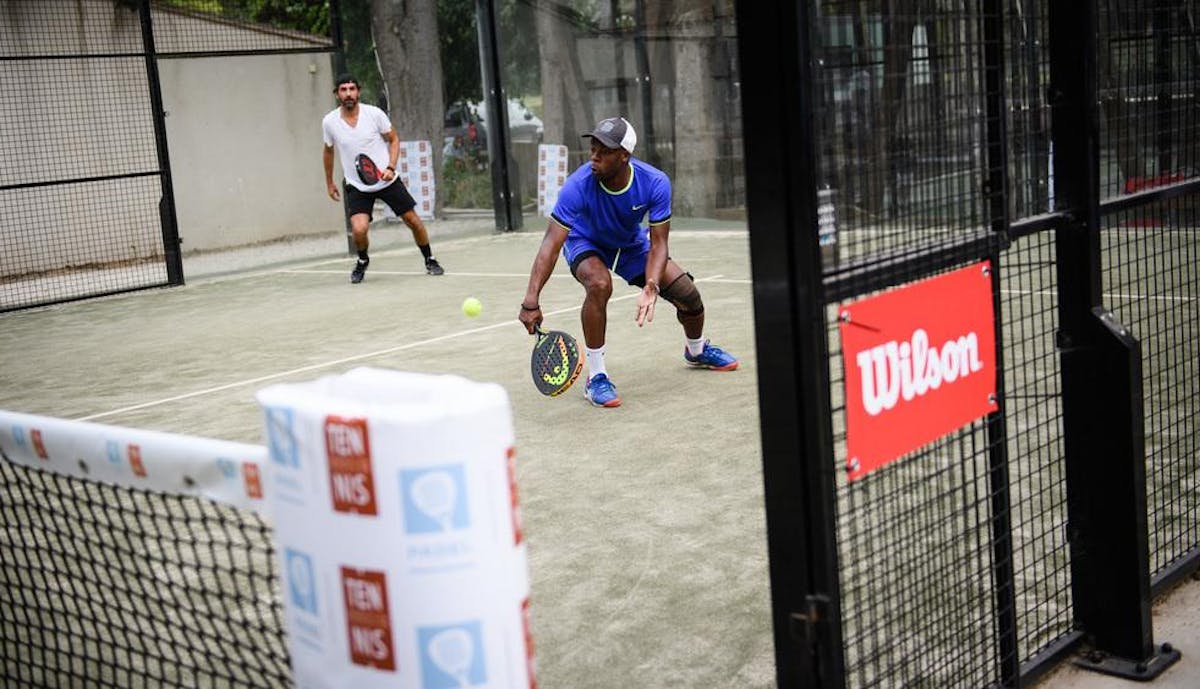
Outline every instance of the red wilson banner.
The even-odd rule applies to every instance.
[[[848,477],[852,481],[997,409],[994,319],[989,261],[984,262],[839,307],[839,327],[844,357]]]

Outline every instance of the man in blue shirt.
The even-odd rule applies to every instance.
[[[637,300],[636,322],[639,326],[652,321],[658,296],[672,303],[687,339],[684,356],[688,365],[722,371],[736,370],[739,361],[703,338],[704,304],[691,276],[669,258],[668,243],[671,215],[671,182],[664,172],[632,156],[637,138],[633,126],[622,117],[603,119],[588,136],[591,140],[589,162],[570,174],[560,192],[547,229],[534,262],[519,318],[531,334],[543,318],[538,297],[553,270],[560,251],[569,263],[572,274],[586,289],[581,315],[589,374],[584,395],[594,406],[619,407],[620,399],[604,365],[608,301],[612,293],[611,271],[642,291]],[[647,218],[648,228],[639,224]]]

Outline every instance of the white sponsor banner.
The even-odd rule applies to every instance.
[[[549,216],[553,209],[560,191],[569,173],[568,166],[568,148],[562,145],[538,144],[538,214],[544,216]]]
[[[514,477],[514,438],[509,400],[503,388],[458,377],[361,368],[308,383],[275,385],[259,391],[269,455],[266,473],[272,502],[290,648],[297,687],[315,689],[393,687],[419,689],[450,687],[532,687],[532,649],[527,635],[528,568]]]
[[[401,141],[400,146],[400,155],[397,164],[397,173],[403,183],[416,203],[414,210],[422,220],[432,220],[435,216],[436,187],[433,166],[433,152],[429,141]],[[385,217],[396,217],[387,204],[383,204],[383,213]]]
[[[0,411],[0,450],[8,461],[61,474],[123,486],[179,495],[195,495],[244,509],[262,511],[264,507],[262,471],[266,460],[266,448],[262,446],[5,411]]]

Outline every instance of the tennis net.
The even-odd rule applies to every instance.
[[[259,511],[212,498],[200,488],[209,478],[189,470],[178,475],[181,491],[137,487],[100,479],[119,465],[144,479],[154,477],[153,458],[140,456],[154,440],[122,444],[100,438],[99,450],[109,456],[94,457],[77,437],[64,443],[73,447],[70,471],[48,465],[64,453],[44,451],[42,435],[22,419],[0,418],[0,563],[0,685],[7,688],[86,687],[199,687],[226,688],[291,686],[292,682],[270,526]],[[22,449],[46,467],[21,460]],[[66,430],[59,428],[54,435],[60,442]]]

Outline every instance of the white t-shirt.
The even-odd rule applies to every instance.
[[[322,121],[323,139],[326,146],[335,146],[347,181],[351,185],[364,192],[373,192],[387,187],[399,177],[387,181],[381,180],[373,185],[368,185],[359,178],[355,166],[355,159],[361,152],[369,156],[382,174],[389,163],[389,148],[383,135],[393,129],[388,117],[380,108],[368,104],[358,103],[359,113],[356,126],[352,127],[341,117],[341,108],[336,108],[325,116]]]

